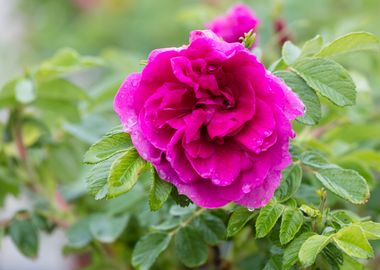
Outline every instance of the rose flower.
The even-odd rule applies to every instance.
[[[255,15],[253,11],[247,6],[243,4],[236,4],[229,10],[225,16],[217,17],[212,21],[206,24],[206,28],[212,31],[219,36],[225,41],[230,43],[235,42],[239,42],[241,37],[242,37],[251,30],[255,30],[259,23],[259,19]]]
[[[279,79],[273,75],[240,43],[227,43],[210,31],[193,31],[190,35],[190,44],[179,48],[156,49],[150,54],[147,64],[142,72],[130,74],[120,88],[115,98],[114,108],[125,127],[126,132],[130,133],[133,143],[142,158],[152,163],[161,178],[177,187],[179,193],[186,195],[197,205],[208,208],[217,208],[232,202],[251,208],[258,208],[268,203],[279,184],[282,170],[292,162],[289,152],[289,139],[295,136],[290,121],[303,114],[304,108],[302,103],[294,93]]]

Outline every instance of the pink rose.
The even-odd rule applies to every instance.
[[[288,150],[289,139],[294,136],[290,121],[303,114],[304,108],[297,96],[279,79],[266,70],[256,57],[239,43],[228,43],[221,40],[211,31],[193,31],[190,35],[190,45],[179,48],[156,49],[150,55],[147,64],[141,73],[133,73],[128,76],[116,95],[114,107],[126,129],[131,135],[134,144],[140,155],[154,165],[160,177],[176,186],[179,192],[186,195],[199,206],[210,208],[220,207],[232,201],[249,208],[257,208],[267,204],[279,184],[281,171],[291,163],[291,157]]]
[[[251,29],[256,29],[259,23],[259,19],[255,15],[253,11],[247,6],[243,4],[236,4],[229,10],[225,16],[219,17],[208,23],[205,26],[212,31],[229,43],[236,42],[240,42],[239,38],[244,36],[244,33],[248,33]]]

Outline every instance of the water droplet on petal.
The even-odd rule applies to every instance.
[[[252,190],[251,189],[250,185],[244,185],[242,188],[243,193],[247,194],[248,193]]]
[[[219,185],[220,184],[220,180],[216,179],[215,178],[212,182],[216,185]]]
[[[139,86],[138,85],[138,81],[137,80],[133,80],[132,82],[132,86],[135,87]]]

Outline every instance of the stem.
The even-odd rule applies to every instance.
[[[214,270],[221,270],[222,268],[222,261],[219,247],[218,246],[214,246],[212,247],[214,255],[213,262],[214,266]]]
[[[206,209],[200,208],[192,215],[187,219],[185,221],[181,222],[179,226],[169,233],[170,236],[172,236],[176,234],[181,228],[185,227],[195,218],[200,215],[204,212],[206,211]]]

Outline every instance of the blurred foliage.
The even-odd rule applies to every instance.
[[[186,43],[189,30],[203,28],[204,23],[216,15],[223,13],[235,1],[209,0],[23,0],[16,6],[23,17],[24,32],[21,49],[15,53],[11,48],[4,48],[10,53],[21,55],[18,65],[25,68],[3,85],[0,95],[0,207],[4,204],[7,196],[27,196],[33,206],[28,210],[21,209],[7,220],[0,221],[0,240],[3,234],[9,235],[25,256],[34,257],[38,254],[38,231],[50,232],[57,227],[67,230],[66,254],[84,254],[91,259],[84,269],[129,269],[133,250],[138,240],[149,232],[151,247],[171,250],[161,254],[153,269],[187,269],[179,263],[178,259],[191,266],[208,259],[196,251],[208,249],[203,241],[196,242],[192,247],[195,254],[188,258],[174,257],[173,253],[184,248],[180,243],[188,238],[200,239],[196,231],[179,227],[182,221],[199,227],[206,219],[213,229],[227,226],[228,239],[217,230],[207,231],[210,246],[208,263],[200,269],[281,269],[276,266],[282,251],[272,242],[281,233],[279,221],[267,239],[254,239],[257,229],[254,225],[259,218],[258,212],[228,207],[222,210],[202,211],[192,206],[185,208],[178,207],[176,201],[183,199],[173,194],[161,209],[152,214],[148,203],[151,175],[143,173],[131,193],[106,201],[97,201],[87,194],[85,178],[90,166],[82,164],[83,156],[89,146],[118,123],[112,109],[113,98],[126,73],[141,70],[141,60],[146,59],[149,51],[157,47],[178,46]],[[358,92],[357,105],[341,109],[322,99],[322,118],[320,124],[312,128],[295,124],[298,135],[293,151],[297,154],[298,148],[319,150],[330,162],[345,168],[357,170],[365,179],[371,188],[371,197],[366,205],[353,205],[328,192],[327,203],[331,209],[343,209],[355,212],[354,216],[339,212],[333,222],[338,227],[348,219],[371,216],[374,221],[380,221],[380,176],[379,172],[380,164],[380,55],[373,53],[358,53],[334,57],[348,69],[357,86]],[[251,0],[246,2],[254,9],[261,21],[258,38],[262,53],[262,61],[268,66],[281,56],[281,35],[285,34],[298,46],[320,33],[326,42],[352,31],[366,30],[380,36],[380,2],[376,0],[325,0],[315,1],[285,0],[281,1]],[[298,204],[308,203],[317,208],[322,196],[314,191],[321,186],[313,173],[305,173],[299,190],[295,195]],[[364,269],[330,245],[318,259],[319,269],[338,269],[324,265],[334,257],[345,259],[340,269]],[[148,264],[155,260],[155,251],[147,250],[141,242],[137,248],[145,255],[141,258],[134,256],[134,265]],[[379,269],[380,245],[374,244],[375,258],[366,262],[366,269]],[[179,233],[171,244],[160,231]],[[276,32],[276,23],[282,21],[286,27],[282,33]],[[314,208],[302,208],[308,216],[313,216]],[[2,63],[0,72],[8,67]],[[61,49],[68,46],[75,49]]]

